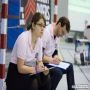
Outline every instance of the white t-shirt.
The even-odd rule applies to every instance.
[[[54,54],[55,49],[57,49],[57,42],[58,38],[57,37],[54,39],[53,29],[54,29],[53,23],[51,24],[50,24],[47,26],[46,27],[43,34],[42,38],[44,51],[44,55],[51,56],[52,56],[53,52]]]
[[[39,38],[38,38],[34,49],[32,49],[31,42],[31,36],[32,38],[31,34],[32,36],[31,30],[23,32],[20,36],[19,34],[19,36],[15,43],[14,47],[12,51],[11,60],[11,62],[17,64],[17,59],[18,57],[24,60],[25,63],[30,63],[30,64],[34,62],[32,61],[41,60],[42,60],[42,40]]]

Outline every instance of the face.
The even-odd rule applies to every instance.
[[[58,37],[62,37],[67,34],[66,26],[65,24],[62,28],[61,26],[61,23],[59,23],[57,24],[56,35]]]
[[[41,37],[42,36],[45,25],[44,21],[45,20],[41,19],[34,25],[35,27],[34,28],[35,34],[37,37]]]

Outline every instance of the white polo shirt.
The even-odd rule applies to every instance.
[[[31,42],[31,37],[32,33],[31,35],[31,30],[23,32],[20,36],[19,34],[19,36],[15,43],[14,47],[12,51],[11,60],[11,62],[17,64],[17,59],[18,57],[24,60],[25,63],[32,63],[34,61],[38,60],[42,60],[42,41],[39,37],[37,41],[34,49],[32,49]]]
[[[53,23],[47,26],[46,27],[43,34],[42,38],[44,51],[44,55],[51,56],[52,56],[53,52],[54,54],[55,49],[57,49],[57,38],[58,40],[57,36],[54,40],[54,36],[53,32],[54,28],[54,24]]]

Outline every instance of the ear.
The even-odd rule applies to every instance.
[[[33,22],[32,24],[32,28],[34,29],[35,28],[35,24]]]
[[[58,26],[61,27],[61,23],[59,21]]]

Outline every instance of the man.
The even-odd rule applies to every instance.
[[[51,24],[47,26],[46,27],[44,31],[43,38],[42,36],[43,44],[43,55],[44,53],[43,57],[43,61],[47,67],[50,67],[49,63],[50,64],[59,64],[61,61],[59,57],[58,57],[57,42],[58,37],[61,37],[67,34],[70,30],[70,24],[69,20],[65,17],[61,17],[61,19],[60,17],[56,24],[54,23]],[[74,75],[73,66],[71,63],[63,61],[65,62],[63,63],[69,63],[69,65],[67,69],[60,68],[56,67],[52,69],[51,69],[50,73],[52,85],[51,90],[55,90],[59,82],[62,77],[62,74],[66,74],[67,76],[67,78],[68,90],[75,90],[71,87],[74,85],[75,85],[74,79]]]

